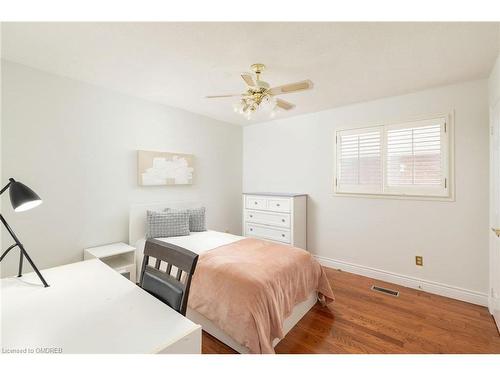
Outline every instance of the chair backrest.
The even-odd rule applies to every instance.
[[[145,290],[183,315],[186,315],[187,304],[191,280],[195,270],[198,258],[198,254],[178,246],[154,239],[150,239],[146,241],[144,252],[144,257],[141,269],[140,282],[140,286]],[[155,258],[154,267],[150,265],[150,258]],[[175,276],[171,275],[174,270]]]

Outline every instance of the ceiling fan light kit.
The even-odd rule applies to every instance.
[[[277,113],[280,109],[285,110],[289,110],[294,109],[295,105],[279,98],[275,96],[311,89],[313,85],[312,81],[306,80],[289,84],[273,87],[261,79],[261,75],[265,68],[265,64],[257,63],[250,66],[254,74],[248,73],[242,73],[241,76],[247,86],[247,90],[241,94],[219,95],[206,97],[208,98],[240,97],[239,101],[233,105],[234,112],[244,115],[249,121],[253,114],[259,112],[264,112],[269,113],[270,118],[274,118]]]

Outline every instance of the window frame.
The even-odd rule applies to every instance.
[[[335,196],[360,197],[424,200],[454,201],[454,142],[453,111],[448,114],[438,114],[399,121],[395,121],[381,124],[381,123],[363,126],[337,128],[334,132],[334,167],[333,190]],[[441,121],[441,168],[443,176],[442,182],[439,187],[418,187],[414,186],[402,187],[391,187],[387,186],[386,160],[387,154],[387,131],[389,130],[425,126],[431,124],[436,124],[436,120]],[[339,186],[339,165],[340,161],[339,156],[340,147],[339,142],[341,134],[360,134],[369,132],[378,129],[382,129],[381,134],[381,158],[382,180],[380,187],[377,191],[369,186],[367,188],[357,185],[349,185]]]

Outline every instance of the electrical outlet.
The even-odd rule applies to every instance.
[[[415,256],[415,264],[418,266],[423,266],[423,256]]]

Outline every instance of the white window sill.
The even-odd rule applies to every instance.
[[[449,196],[425,196],[402,194],[379,194],[357,193],[351,193],[335,192],[334,190],[333,195],[337,197],[363,198],[380,199],[405,200],[428,201],[456,202],[455,201],[454,193]]]

